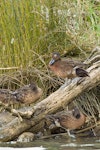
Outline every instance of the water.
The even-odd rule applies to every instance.
[[[45,150],[45,148],[40,147],[36,147],[32,148],[34,147],[30,148],[13,148],[9,147],[3,148],[5,147],[0,147],[0,150]]]
[[[24,143],[12,142],[0,143],[0,150],[100,150],[100,138],[94,138],[92,137],[88,138],[84,137],[86,138],[81,138],[73,139],[75,138],[70,138],[52,139],[40,140],[36,140],[30,143]]]

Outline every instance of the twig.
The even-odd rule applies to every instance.
[[[9,67],[7,68],[0,68],[0,70],[10,70],[15,69],[19,69],[19,67]]]
[[[97,123],[93,125],[88,127],[76,132],[77,134],[80,133],[81,133],[88,130],[97,126],[98,125],[100,125],[100,121],[97,122]]]

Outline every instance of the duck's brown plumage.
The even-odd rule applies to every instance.
[[[19,101],[21,103],[30,104],[34,102],[41,97],[43,92],[41,88],[39,88],[36,84],[32,83],[32,84],[27,85],[21,88],[16,90],[16,91],[12,93],[16,100],[17,101]]]
[[[10,104],[21,103],[29,104],[33,103],[41,97],[43,92],[41,88],[39,88],[36,84],[32,83],[33,84],[26,85],[20,88],[15,91],[14,92],[7,89],[0,89],[0,102],[8,105]]]
[[[56,122],[57,125],[57,121],[60,125],[60,126],[66,129],[72,130],[80,128],[83,124],[84,126],[84,124],[86,120],[86,116],[80,112],[78,108],[76,108],[71,111],[63,111],[58,113],[54,115],[49,115],[49,119],[50,118],[55,122]]]
[[[54,72],[54,74],[58,76],[58,77],[71,79],[77,77],[84,77],[89,76],[87,70],[86,72],[83,68],[82,70],[82,66],[84,66],[84,64],[80,62],[74,61],[69,59],[67,60],[63,60],[60,58],[60,54],[58,52],[54,52],[52,56],[52,59],[49,64],[49,68]]]

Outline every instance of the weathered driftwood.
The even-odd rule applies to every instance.
[[[20,123],[18,117],[16,117],[6,125],[0,128],[0,141],[9,141],[14,139],[23,132],[29,129],[33,126],[33,127],[35,130],[34,126],[38,125],[40,121],[42,121],[43,118],[45,118],[45,115],[50,114],[56,112],[59,108],[64,107],[73,100],[73,99],[84,91],[91,89],[96,86],[100,84],[100,63],[99,61],[95,63],[89,68],[87,70],[89,73],[90,77],[85,78],[85,80],[78,85],[74,82],[73,82],[67,86],[59,88],[59,89],[43,100],[35,105],[34,107],[30,107],[28,111],[29,112],[19,112],[22,116],[26,116],[31,118],[30,119],[26,119],[24,118]],[[16,115],[16,112],[12,112],[15,113]],[[1,117],[0,119],[1,121]]]

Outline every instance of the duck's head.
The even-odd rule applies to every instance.
[[[52,58],[50,62],[49,61],[49,65],[52,65],[57,61],[61,59],[60,56],[59,52],[53,52],[52,54]]]

